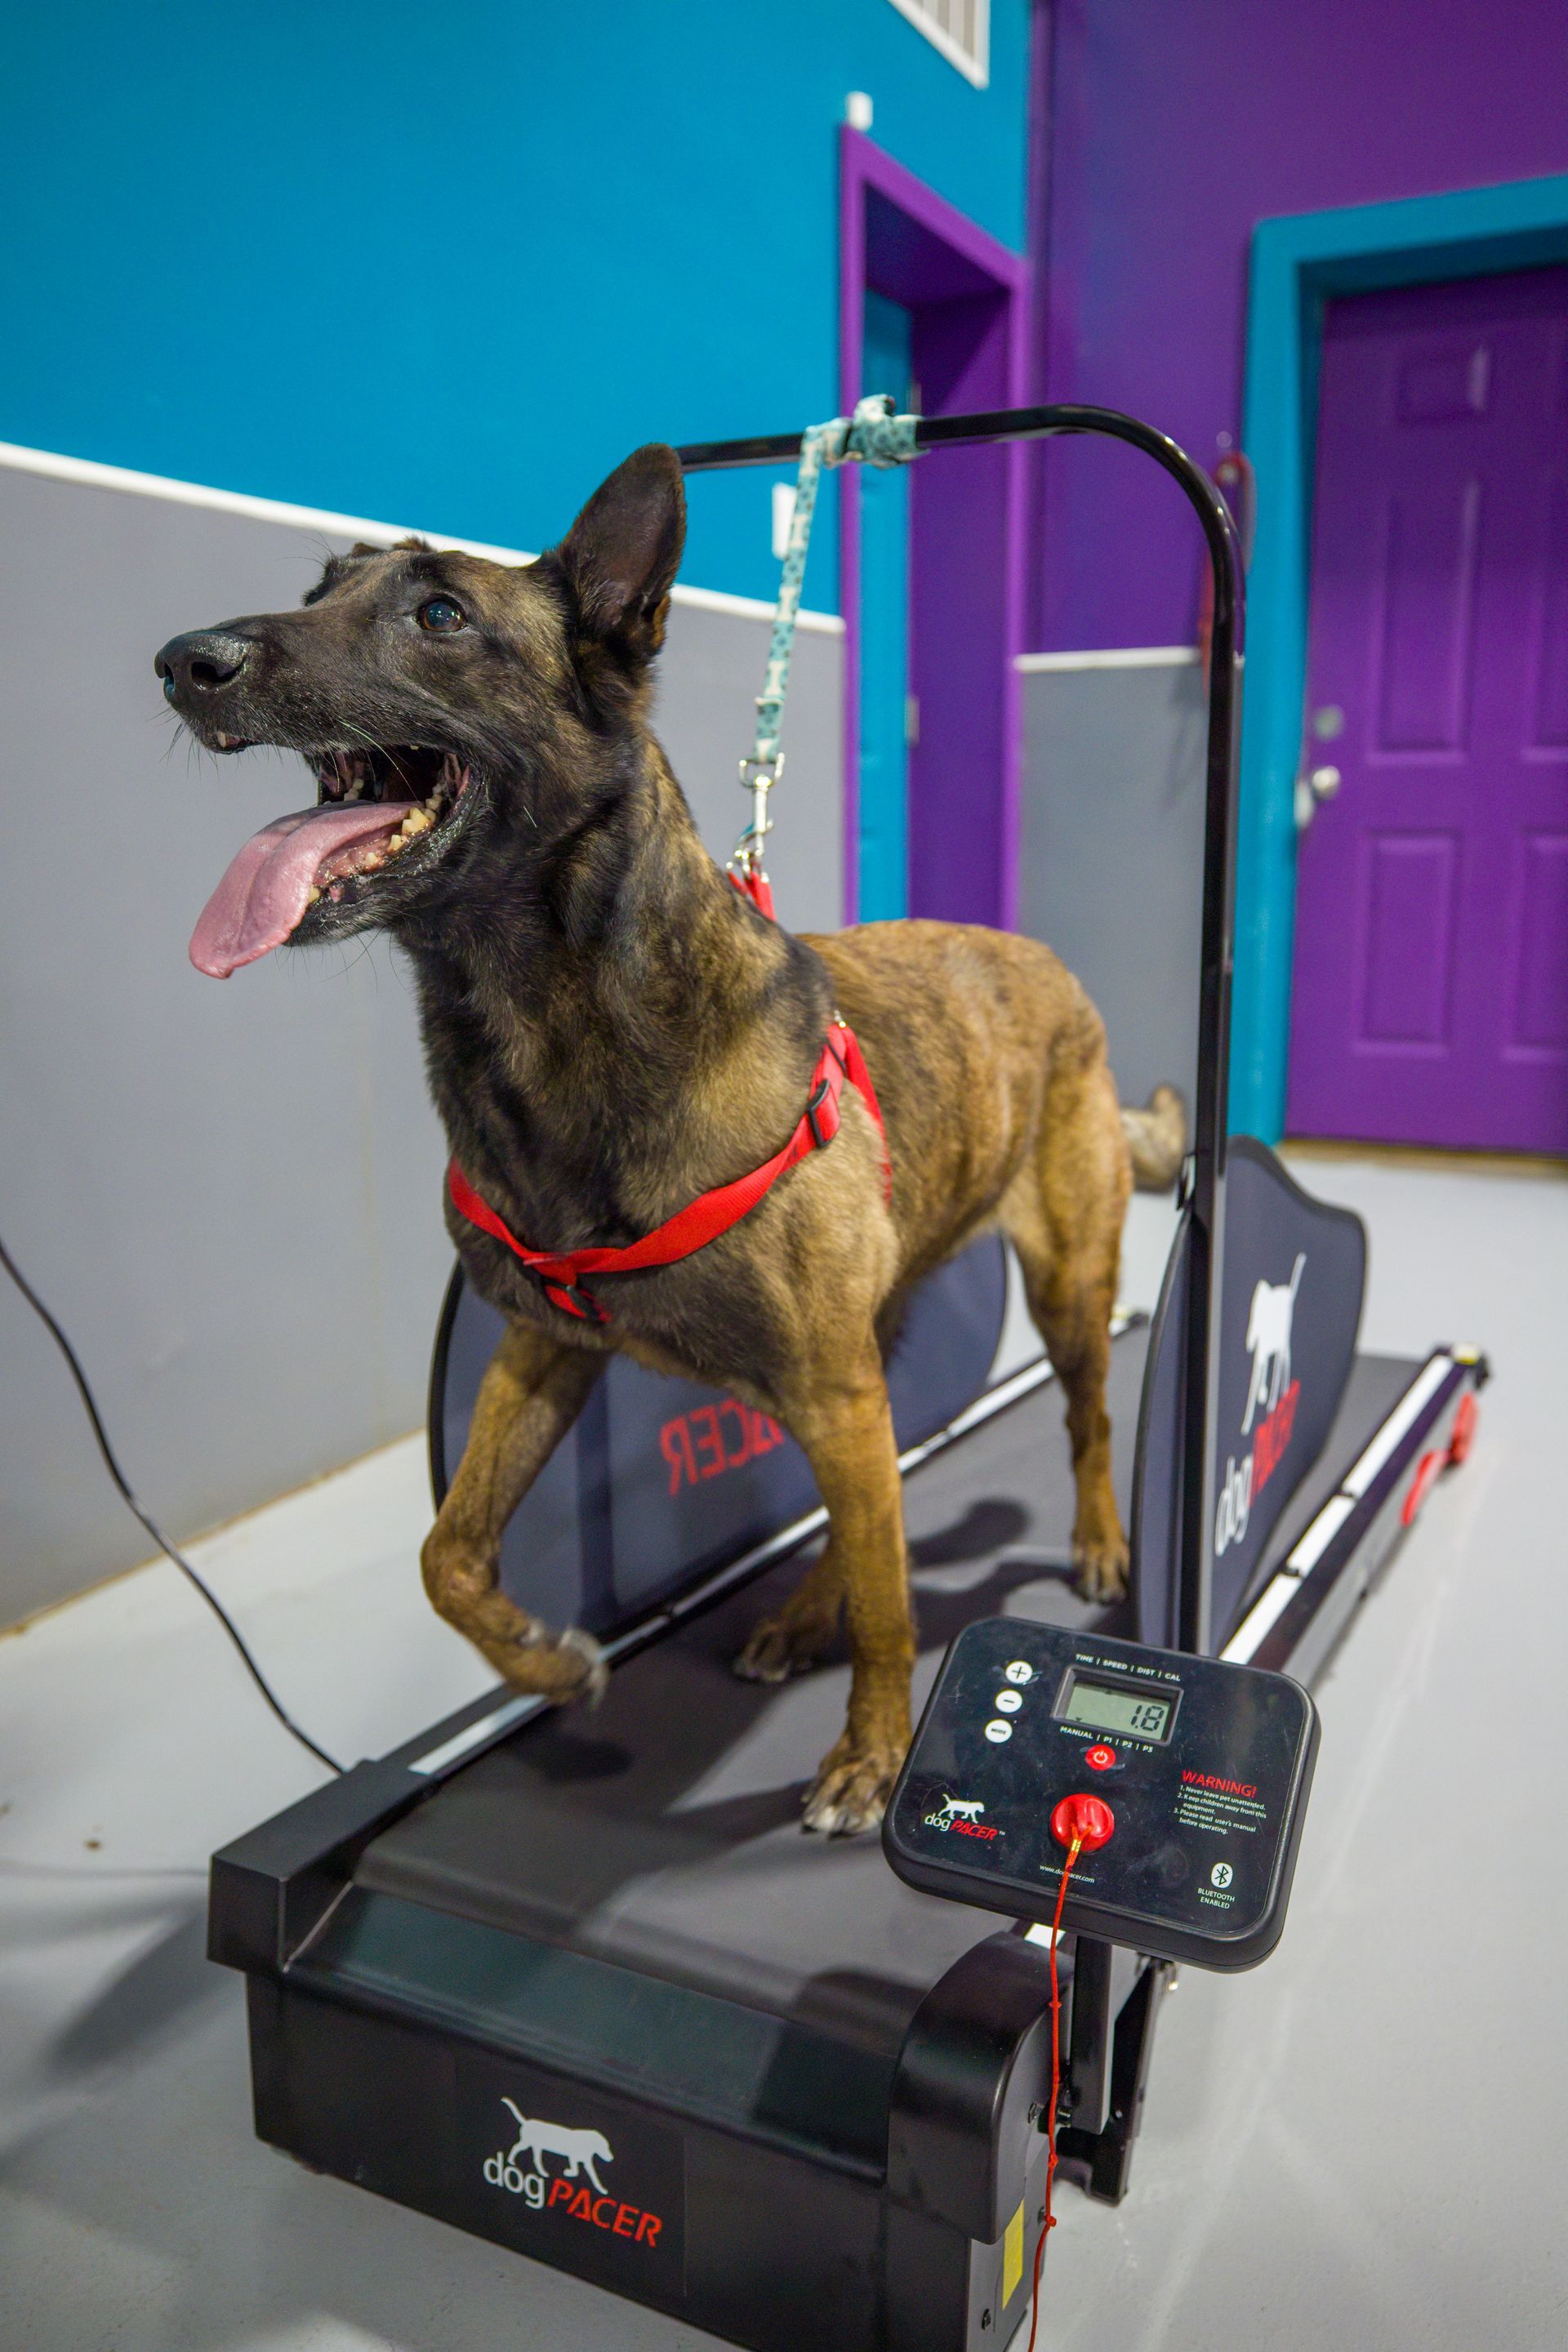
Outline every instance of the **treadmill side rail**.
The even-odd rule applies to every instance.
[[[1222,1655],[1289,1675],[1311,1687],[1407,1531],[1415,1513],[1406,1515],[1414,1478],[1428,1454],[1448,1452],[1462,1400],[1484,1384],[1490,1372],[1485,1358],[1439,1349],[1427,1359],[1411,1383],[1408,1398],[1426,1381],[1431,1384],[1419,1410],[1408,1415],[1403,1400],[1366,1451],[1377,1457],[1374,1469],[1360,1479],[1354,1465],[1344,1486],[1331,1498],[1269,1585],[1258,1594]]]

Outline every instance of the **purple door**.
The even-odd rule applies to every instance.
[[[1288,1126],[1296,1134],[1558,1154],[1568,1152],[1568,271],[1556,268],[1336,301],[1325,317],[1312,566],[1307,730],[1298,795],[1300,835]]]

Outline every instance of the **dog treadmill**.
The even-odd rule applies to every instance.
[[[214,1858],[209,1950],[246,1974],[257,2132],[303,2162],[763,2352],[972,2352],[1005,2342],[1024,2313],[1043,2192],[1051,2060],[1047,1951],[1026,1925],[916,1893],[892,1876],[875,1836],[828,1842],[801,1832],[804,1788],[844,1721],[847,1659],[776,1686],[738,1681],[729,1663],[796,1576],[824,1522],[803,1456],[765,1416],[616,1357],[506,1533],[504,1588],[545,1620],[595,1631],[614,1669],[599,1708],[557,1712],[499,1688],[383,1759],[361,1763]],[[921,422],[919,445],[1100,430],[1142,446],[1182,482],[1205,527],[1215,571],[1200,1065],[1194,1157],[1158,1310],[1118,1324],[1109,1380],[1121,1506],[1134,1548],[1129,1599],[1110,1611],[1081,1601],[1070,1583],[1072,1482],[1057,1383],[1018,1318],[1018,1276],[999,1240],[980,1241],[917,1292],[889,1365],[920,1633],[917,1710],[954,1634],[972,1619],[1009,1614],[1239,1659],[1314,1681],[1443,1469],[1466,1453],[1484,1360],[1447,1346],[1417,1361],[1356,1351],[1366,1244],[1357,1219],[1310,1199],[1262,1145],[1225,1135],[1238,586],[1229,521],[1216,492],[1162,436],[1100,411],[1040,409]],[[1063,1940],[1062,2166],[1100,2199],[1124,2194],[1167,1964],[1089,1938]],[[430,1390],[433,1485],[443,1495],[500,1320],[456,1276],[441,1318]],[[779,461],[799,446],[791,438],[683,453],[689,464]]]

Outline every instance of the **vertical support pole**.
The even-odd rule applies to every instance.
[[[1184,1363],[1179,1568],[1179,1646],[1198,1654],[1211,1654],[1217,1407],[1234,940],[1239,715],[1241,573],[1234,527],[1218,492],[1191,466],[1181,478],[1205,527],[1215,586],[1210,661],[1196,1098],[1194,1118],[1190,1266]]]

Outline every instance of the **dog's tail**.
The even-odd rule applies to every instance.
[[[1187,1146],[1186,1107],[1179,1091],[1169,1084],[1156,1086],[1143,1109],[1121,1107],[1121,1116],[1130,1149],[1135,1184],[1140,1191],[1163,1192],[1170,1190],[1177,1179]]]

